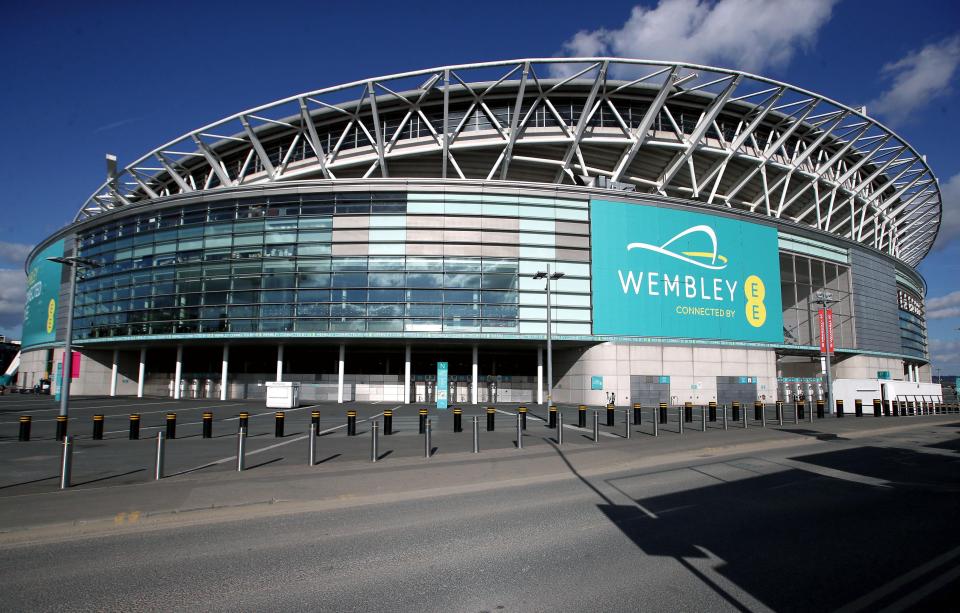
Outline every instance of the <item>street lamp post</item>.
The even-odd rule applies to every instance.
[[[72,374],[72,345],[73,321],[76,287],[76,280],[77,268],[88,268],[99,267],[98,263],[92,260],[76,256],[67,257],[49,257],[48,260],[70,267],[70,280],[65,339],[59,415],[68,417],[69,393]]]
[[[817,290],[815,303],[822,306],[824,311],[823,315],[824,323],[822,330],[822,335],[826,337],[820,340],[825,348],[826,392],[826,404],[828,411],[832,411],[832,379],[831,364],[830,345],[829,340],[832,330],[827,330],[828,320],[826,309],[839,300],[834,300],[831,293],[824,290]]]
[[[552,332],[551,281],[559,279],[564,276],[564,273],[558,272],[551,273],[550,265],[548,263],[546,271],[539,271],[532,277],[535,279],[546,279],[546,285],[547,327],[547,376],[548,382],[547,405],[548,407],[552,405]]]

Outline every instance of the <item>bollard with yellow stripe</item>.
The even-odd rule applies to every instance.
[[[418,434],[424,434],[426,429],[426,422],[428,413],[428,409],[422,407],[419,411],[419,423]]]
[[[129,414],[129,440],[139,440],[140,436],[140,414]]]
[[[238,427],[240,431],[244,432],[245,437],[249,432],[249,412],[239,412],[239,422]]]
[[[354,410],[347,410],[347,436],[356,436],[356,424],[357,412]]]
[[[487,407],[486,412],[487,421],[486,428],[487,431],[495,431],[495,417],[496,409],[493,407]]]
[[[284,434],[284,430],[285,414],[282,410],[275,413],[275,438],[283,438]]]
[[[31,433],[32,417],[28,415],[24,415],[19,417],[19,441],[26,442],[30,440]]]
[[[92,436],[93,440],[103,440],[104,422],[104,415],[100,414],[93,415],[93,434]]]
[[[392,435],[392,429],[393,409],[387,409],[383,411],[384,423],[384,435]]]
[[[176,413],[166,413],[166,439],[172,440],[176,438]]]
[[[586,428],[586,418],[587,406],[582,404],[578,405],[578,427],[582,428]]]
[[[319,436],[319,430],[320,411],[314,409],[311,413],[311,426],[316,436]]]
[[[527,426],[527,417],[528,409],[524,406],[520,406],[518,409],[518,413],[520,417],[521,425],[521,430],[526,430]]]
[[[202,438],[207,439],[212,438],[212,431],[213,413],[210,411],[205,411],[202,415]]]
[[[458,408],[453,408],[453,431],[456,433],[462,432],[462,409]]]
[[[557,418],[557,407],[554,405],[550,405],[548,408],[548,427],[552,429],[556,428]]]
[[[67,416],[61,415],[56,416],[56,441],[63,441],[67,433],[68,420]]]

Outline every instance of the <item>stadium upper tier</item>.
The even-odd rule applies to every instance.
[[[749,211],[810,226],[876,248],[915,266],[930,250],[939,229],[941,202],[937,180],[923,158],[899,136],[860,110],[778,81],[737,71],[690,64],[607,58],[547,58],[455,65],[373,78],[304,93],[241,112],[188,133],[152,151],[121,170],[111,171],[108,179],[84,204],[74,221],[177,194],[282,181],[397,178],[539,182],[662,194]]]

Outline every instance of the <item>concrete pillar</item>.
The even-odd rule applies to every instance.
[[[112,367],[110,383],[110,391],[109,395],[112,397],[116,397],[118,373],[118,368],[119,350],[114,349],[112,359]]]
[[[278,382],[282,381],[282,375],[284,355],[284,344],[279,344],[277,348],[277,360],[276,381]]]
[[[225,344],[223,349],[221,376],[220,400],[223,401],[227,400],[228,380],[229,349],[229,345]]]
[[[138,380],[137,397],[142,399],[144,392],[145,375],[146,357],[146,347],[140,349],[140,354],[138,376]]]
[[[182,360],[183,346],[178,344],[177,348],[175,369],[173,398],[178,401],[181,397],[181,387],[180,383],[182,374]]]
[[[538,346],[537,351],[537,384],[536,400],[537,404],[542,405],[543,403],[543,348]]]
[[[343,403],[344,393],[345,354],[345,345],[341,344],[339,347],[338,374],[338,384],[337,403]]]
[[[409,405],[411,393],[410,387],[411,383],[411,345],[407,344],[405,347],[405,359],[404,382],[404,394],[403,403]]]
[[[473,344],[472,351],[472,366],[471,389],[471,400],[473,404],[478,404],[478,346]]]

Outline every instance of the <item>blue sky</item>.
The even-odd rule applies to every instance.
[[[36,2],[4,7],[0,21],[0,49],[4,62],[0,112],[5,126],[0,158],[0,333],[18,337],[23,300],[22,261],[29,247],[70,220],[82,202],[105,178],[104,153],[116,153],[122,166],[156,146],[198,126],[252,106],[300,92],[356,79],[451,63],[590,52],[699,62],[754,71],[818,92],[854,106],[862,104],[925,155],[941,182],[947,218],[936,249],[919,267],[929,283],[927,305],[933,358],[944,374],[960,372],[960,240],[951,240],[960,230],[960,130],[958,97],[960,54],[960,9],[955,1],[829,0],[662,0],[592,3],[585,12],[583,1],[555,0],[549,4],[492,1],[479,4],[440,2],[399,3],[235,2]]]

